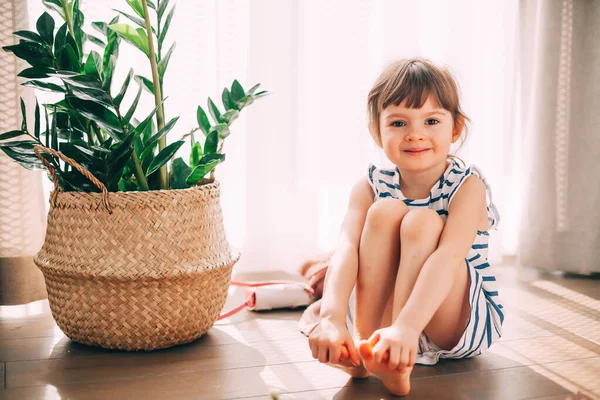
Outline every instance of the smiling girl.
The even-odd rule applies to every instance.
[[[433,365],[441,358],[458,359],[479,355],[501,337],[504,314],[496,285],[496,278],[487,258],[489,231],[497,226],[499,216],[491,200],[491,192],[481,172],[474,166],[468,166],[450,154],[450,146],[463,136],[468,119],[460,107],[457,85],[448,69],[424,59],[397,60],[380,75],[368,96],[369,128],[372,137],[396,168],[382,170],[370,164],[367,174],[356,183],[351,192],[348,209],[342,225],[339,241],[327,272],[319,322],[309,336],[309,344],[314,358],[345,370],[354,377],[378,376],[392,394],[404,395],[410,392],[410,374],[415,363]]]

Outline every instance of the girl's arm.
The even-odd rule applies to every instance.
[[[343,221],[337,246],[326,273],[320,317],[329,319],[344,324],[351,292],[357,280],[358,268],[358,251],[362,232],[369,207],[373,204],[374,194],[365,176],[355,184],[351,192],[348,209]]]
[[[478,230],[482,223],[482,212],[486,207],[486,193],[484,184],[479,178],[472,176],[467,178],[455,195],[450,205],[448,217],[437,248],[426,261],[421,270],[409,299],[400,313],[395,323],[412,327],[416,332],[422,332],[449,293],[454,282],[457,268],[464,268],[465,258],[471,248]]]

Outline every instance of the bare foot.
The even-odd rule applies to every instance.
[[[413,367],[406,367],[402,370],[396,369],[393,370],[388,367],[386,356],[382,363],[377,363],[373,358],[371,345],[365,340],[361,340],[359,347],[359,352],[362,358],[367,371],[377,376],[387,388],[391,394],[402,396],[407,395],[410,391],[410,377]]]
[[[347,365],[345,360],[340,360],[341,364],[337,364],[327,363],[331,366],[341,370],[349,374],[353,378],[367,378],[370,374],[368,370],[362,364],[358,367],[354,366],[350,361]]]
[[[364,366],[365,365],[361,362],[360,366],[354,365],[350,359],[347,347],[344,345],[342,347],[340,359],[339,364],[328,364],[342,370],[347,373],[354,378],[367,378],[370,374]]]

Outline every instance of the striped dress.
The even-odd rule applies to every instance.
[[[375,200],[389,197],[402,200],[411,210],[426,207],[436,211],[445,222],[448,215],[448,210],[454,196],[469,175],[479,176],[485,184],[487,195],[489,228],[485,231],[478,231],[474,242],[465,259],[470,278],[469,299],[471,310],[468,324],[458,344],[451,350],[440,349],[423,333],[420,338],[417,364],[435,365],[440,358],[461,359],[479,355],[501,337],[504,318],[504,311],[499,295],[494,269],[488,261],[488,250],[489,230],[496,229],[499,221],[499,215],[493,203],[490,189],[481,172],[474,166],[467,167],[453,158],[443,175],[430,191],[429,197],[422,199],[408,199],[402,194],[399,184],[400,173],[398,169],[378,169],[373,164],[369,166],[368,175],[370,183],[375,195]],[[348,324],[353,325],[354,292],[353,291],[348,316]]]

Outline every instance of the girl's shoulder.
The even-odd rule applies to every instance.
[[[479,167],[473,164],[468,165],[463,160],[453,156],[451,163],[451,167],[449,172],[444,179],[444,183],[441,188],[443,196],[447,198],[447,208],[450,205],[456,193],[468,178],[472,176],[478,177],[484,184],[486,192],[487,203],[488,219],[490,224],[489,229],[497,229],[500,219],[499,213],[493,201],[491,188],[485,176]]]
[[[371,162],[368,167],[368,181],[375,194],[375,197],[397,197],[398,193],[400,189],[398,184],[399,172],[396,168],[379,168],[373,164]]]

